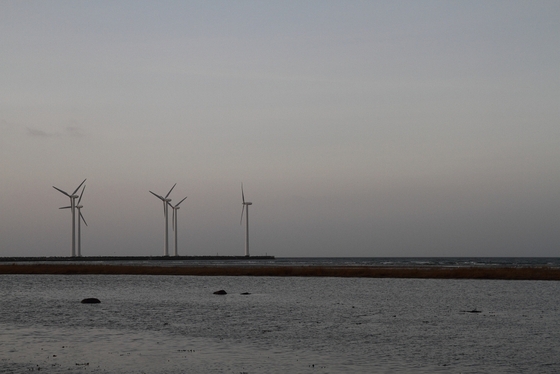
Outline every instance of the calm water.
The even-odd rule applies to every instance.
[[[560,282],[520,281],[305,278],[77,275],[61,276],[0,275],[0,372],[27,372],[40,369],[48,373],[88,372],[96,373],[454,373],[560,373],[560,311],[558,301]],[[98,297],[103,303],[94,305],[79,303],[84,297]],[[228,296],[212,295],[218,289],[226,289]],[[466,313],[475,309],[482,313]]]
[[[554,257],[393,257],[329,257],[321,258],[313,257],[277,258],[268,260],[247,258],[248,259],[226,259],[212,260],[193,257],[186,260],[170,257],[163,261],[156,258],[144,261],[137,260],[129,261],[124,260],[100,261],[91,258],[87,261],[78,259],[71,262],[88,264],[95,263],[156,266],[228,266],[232,265],[243,266],[348,266],[403,267],[505,267],[540,267],[544,266],[556,268],[560,268],[560,257]],[[37,263],[43,263],[40,261],[25,261],[24,264]],[[5,261],[0,264],[8,264],[14,261]],[[67,260],[59,263],[68,263]]]

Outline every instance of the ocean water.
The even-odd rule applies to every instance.
[[[262,264],[266,264],[274,266],[355,266],[398,267],[510,267],[539,267],[544,266],[558,268],[560,267],[560,258],[556,257],[444,257],[328,257],[322,258],[312,257],[310,258],[302,257],[296,258],[276,258],[272,260],[262,261],[253,261],[249,259],[244,261],[247,264],[257,265]],[[218,263],[227,265],[227,261],[221,261]]]
[[[326,257],[322,258],[312,257],[300,257],[286,258],[280,257],[269,259],[244,258],[228,259],[202,259],[196,256],[176,259],[171,256],[162,261],[160,256],[149,260],[125,260],[97,261],[95,257],[91,258],[73,258],[72,263],[84,264],[99,263],[147,266],[261,266],[332,266],[340,267],[353,266],[398,267],[539,267],[543,266],[556,268],[560,268],[560,257],[392,257]],[[0,258],[0,264],[18,263],[18,261],[4,259]],[[45,263],[41,261],[35,261],[31,258],[27,258],[23,263]],[[51,261],[46,263],[69,263],[69,261]]]
[[[433,373],[560,373],[560,282],[525,281],[334,278],[214,277],[176,276],[99,275],[0,275],[0,373],[14,373],[36,371],[52,373]],[[80,300],[87,297],[98,297],[101,304],[81,304]],[[212,292],[225,289],[229,293],[220,297]]]

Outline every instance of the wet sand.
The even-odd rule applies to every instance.
[[[135,275],[180,275],[203,276],[264,276],[287,277],[355,277],[378,278],[413,278],[436,279],[490,279],[513,280],[560,280],[560,269],[547,267],[461,267],[457,268],[445,267],[364,267],[288,266],[241,266],[233,265],[211,266],[164,266],[85,264],[27,264],[5,263],[0,265],[0,274],[112,274]]]

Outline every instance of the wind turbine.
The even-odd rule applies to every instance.
[[[243,215],[246,210],[246,221],[245,240],[245,256],[249,258],[249,206],[252,205],[252,202],[246,202],[244,196],[243,188],[243,184],[241,184],[242,196],[242,213],[240,221],[240,225],[242,223]]]
[[[178,241],[177,220],[177,215],[179,209],[180,209],[179,205],[188,197],[185,197],[174,206],[168,202],[168,204],[172,209],[173,210],[172,215],[172,228],[174,231],[174,256],[178,256]]]
[[[165,197],[163,197],[151,191],[148,191],[151,193],[162,201],[163,203],[165,222],[164,247],[164,256],[169,256],[168,245],[168,203],[172,201],[172,200],[168,198],[169,195],[176,185],[176,182]]]
[[[79,257],[81,257],[81,222],[82,220],[87,227],[87,223],[81,212],[81,208],[83,208],[83,207],[80,203],[86,186],[84,184],[84,186],[81,193],[80,193],[78,201],[75,207],[76,210],[77,208],[78,214],[78,233],[77,238],[78,236],[77,255]],[[67,209],[71,208],[71,206],[68,206],[59,208],[60,209]]]
[[[68,194],[68,193],[54,186],[52,187],[70,198],[70,207],[72,215],[72,257],[76,257],[75,238],[75,210],[76,204],[75,199],[79,198],[79,197],[76,193],[86,180],[85,178],[84,181],[74,190],[72,194]]]

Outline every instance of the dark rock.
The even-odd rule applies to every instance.
[[[250,295],[252,294],[248,292],[245,292],[241,293],[241,295]]]
[[[96,298],[86,298],[81,301],[81,303],[88,304],[95,304],[100,303],[100,300]]]
[[[224,290],[218,290],[220,291],[216,291],[212,294],[219,295],[225,295],[228,293]]]

